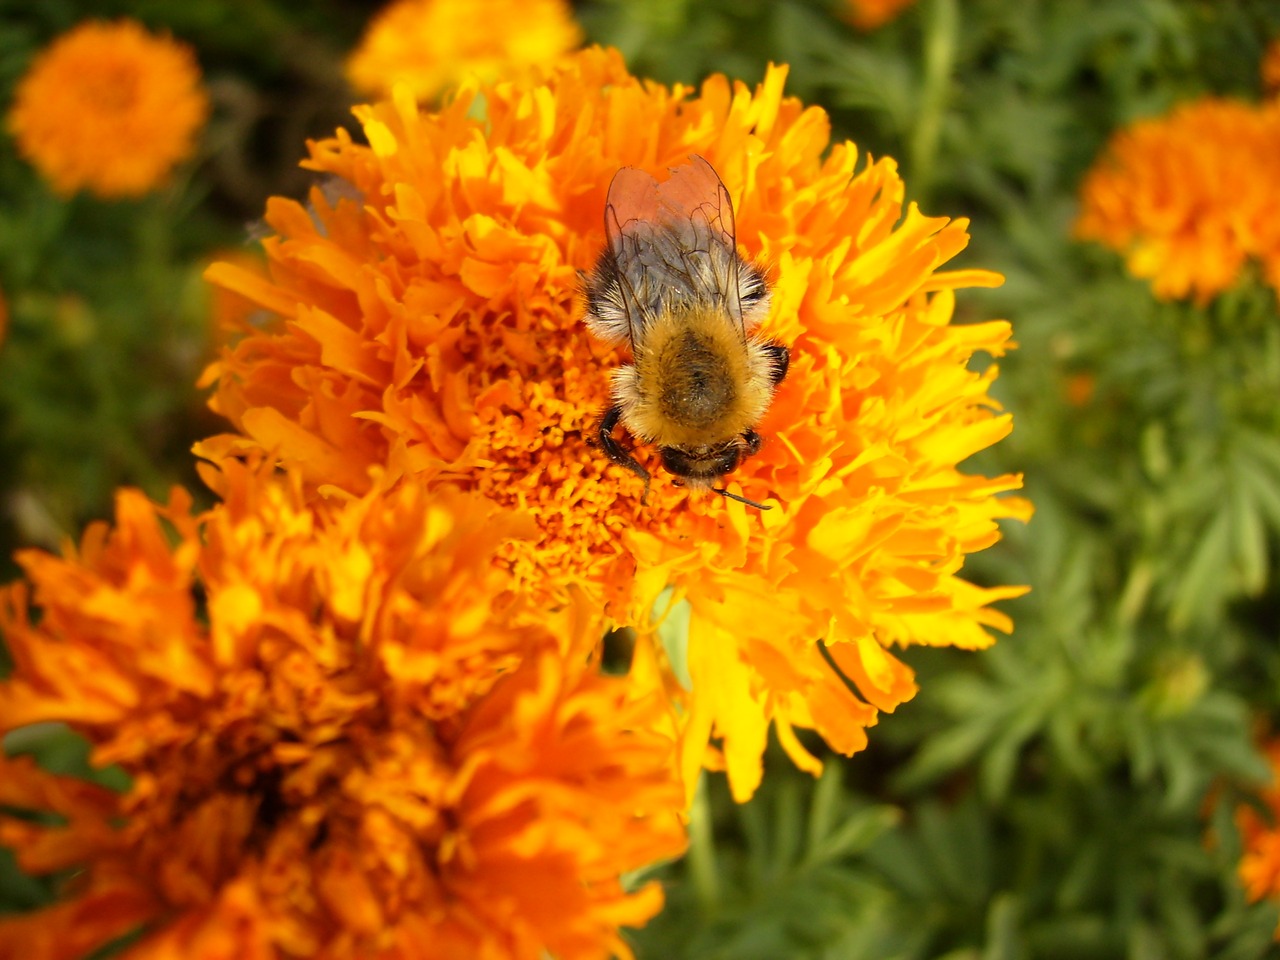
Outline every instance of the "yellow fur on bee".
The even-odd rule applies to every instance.
[[[767,409],[773,395],[770,360],[763,344],[748,337],[744,342],[741,326],[730,315],[704,306],[663,311],[647,323],[635,343],[635,364],[614,371],[613,396],[620,409],[622,422],[632,435],[652,444],[690,449],[722,443],[755,427]]]

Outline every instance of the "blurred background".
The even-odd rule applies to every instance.
[[[1014,415],[1015,433],[969,466],[976,472],[1024,471],[1036,516],[972,562],[975,581],[1033,586],[1029,596],[1003,604],[1017,630],[989,651],[905,650],[922,692],[872,731],[870,748],[814,780],[771,753],[762,789],[748,805],[733,805],[720,775],[709,776],[695,807],[689,856],[654,869],[667,885],[668,908],[633,940],[640,958],[1015,959],[1276,957],[1280,860],[1268,749],[1280,708],[1280,149],[1280,2],[1262,0],[598,0],[546,7],[563,23],[537,26],[550,57],[580,42],[617,46],[636,75],[692,84],[717,71],[755,85],[769,62],[790,64],[788,93],[829,111],[836,139],[899,161],[911,196],[929,216],[970,217],[973,242],[955,265],[1002,271],[1004,287],[961,293],[960,320],[1011,319],[1020,348],[1003,362],[994,392]],[[303,196],[313,178],[297,166],[307,140],[353,124],[349,106],[373,95],[397,49],[372,33],[381,6],[351,2],[0,0],[0,309],[0,576],[15,577],[14,549],[57,546],[109,512],[114,489],[132,484],[161,499],[175,482],[199,492],[190,444],[222,429],[195,383],[216,349],[213,294],[200,278],[209,261],[253,256],[256,223],[269,195]],[[187,148],[151,186],[121,196],[100,185],[59,183],[24,142],[21,87],[48,46],[86,20],[128,17],[193,54],[205,100]],[[457,10],[431,33],[442,67],[418,97],[442,97],[458,70],[499,71],[512,50],[471,52],[472,34],[495,32],[464,0],[434,2]],[[0,913],[42,903],[51,893],[0,852]],[[29,744],[51,768],[84,772],[84,751],[67,733],[40,729]],[[1259,241],[1240,250],[1194,225],[1211,221]],[[1208,106],[1226,119],[1197,126],[1185,111]],[[1098,179],[1126,161],[1133,180]],[[1141,248],[1145,230],[1168,241]]]

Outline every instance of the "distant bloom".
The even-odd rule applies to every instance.
[[[395,0],[374,17],[346,66],[351,84],[364,95],[387,96],[397,82],[407,85],[413,96],[422,101],[431,100],[469,75],[489,82],[529,67],[548,64],[580,44],[583,35],[566,0]]]
[[[1075,229],[1079,238],[1097,241],[1123,254],[1130,274],[1151,281],[1155,295],[1162,299],[1192,299],[1202,304],[1239,282],[1250,259],[1259,261],[1269,282],[1280,289],[1280,221],[1275,214],[1276,183],[1280,181],[1280,102],[1257,105],[1226,99],[1207,98],[1178,107],[1167,116],[1138,122],[1115,135],[1105,153],[1086,176],[1081,189],[1082,210]]]
[[[859,29],[865,31],[872,31],[895,19],[902,11],[913,4],[916,0],[847,0],[843,9],[845,18]]]
[[[889,648],[914,643],[983,648],[1008,621],[988,605],[1020,589],[975,587],[959,576],[965,556],[998,540],[998,518],[1028,515],[1025,502],[996,496],[1020,485],[1018,476],[980,477],[956,466],[1012,429],[987,392],[997,370],[969,371],[973,353],[1003,354],[1011,332],[1005,321],[952,325],[955,288],[999,283],[989,271],[939,269],[967,245],[966,221],[927,217],[903,203],[904,186],[891,159],[861,164],[852,144],[830,145],[827,115],[781,94],[786,70],[772,67],[756,92],[716,75],[695,91],[631,78],[617,53],[593,48],[535,79],[468,88],[439,112],[420,112],[409,97],[358,109],[368,146],[341,132],[314,145],[308,167],[348,182],[362,199],[331,202],[316,188],[308,206],[276,197],[268,203],[267,274],[220,263],[206,276],[279,318],[234,330],[239,339],[205,375],[217,387],[212,403],[241,432],[205,442],[209,456],[257,450],[299,470],[317,491],[363,491],[371,464],[420,483],[457,485],[533,514],[540,533],[503,554],[526,590],[549,596],[573,583],[595,595],[613,620],[647,631],[655,601],[668,585],[692,607],[684,768],[689,783],[704,760],[726,764],[737,797],[753,792],[770,722],[797,763],[818,769],[793,732],[813,728],[845,755],[863,748],[866,727],[916,692],[911,672]],[[774,506],[767,513],[672,485],[648,448],[635,451],[655,477],[647,505],[638,479],[589,443],[620,354],[600,348],[583,326],[579,271],[590,268],[604,244],[603,208],[610,179],[625,164],[662,175],[696,153],[719,171],[737,206],[737,239],[775,278],[774,308],[764,333],[792,347],[791,370],[760,428],[765,448],[729,478],[732,488]],[[852,693],[823,657],[820,640],[859,693]],[[723,754],[706,754],[712,737],[720,739]]]
[[[123,794],[43,772],[23,756],[0,761],[0,840],[32,875],[72,870],[60,901],[40,911],[0,919],[0,958],[73,960],[139,927],[143,935],[123,956],[151,958],[588,958],[628,955],[617,925],[640,925],[662,906],[656,885],[626,893],[619,874],[682,852],[682,798],[665,700],[643,684],[597,674],[585,655],[602,630],[597,612],[578,601],[550,610],[521,600],[492,558],[496,543],[531,533],[528,524],[474,495],[427,496],[416,485],[307,508],[297,487],[229,466],[215,480],[226,501],[197,517],[184,494],[160,508],[133,491],[119,495],[114,529],[95,524],[63,559],[31,550],[18,556],[28,578],[0,592],[0,626],[16,667],[0,687],[0,734],[32,723],[64,722],[90,740],[94,765],[118,764],[132,780]],[[15,810],[53,812],[57,822],[12,816]]]
[[[59,193],[69,194],[84,188],[103,197],[139,196],[159,186],[174,166],[191,155],[210,108],[200,84],[200,71],[190,48],[167,37],[153,36],[137,23],[125,20],[115,23],[86,22],[61,37],[39,55],[18,85],[7,123],[21,153]]]
[[[1273,94],[1280,93],[1280,39],[1276,39],[1269,44],[1264,54],[1260,72],[1264,89]]]
[[[1265,818],[1252,804],[1241,804],[1236,813],[1236,823],[1241,835],[1243,854],[1238,872],[1249,900],[1255,902],[1269,897],[1280,899],[1280,739],[1274,739],[1262,747],[1272,770],[1272,781],[1259,797],[1266,812]]]
[[[1064,393],[1067,403],[1071,406],[1077,408],[1085,407],[1095,396],[1097,389],[1097,375],[1091,371],[1078,371],[1066,376]]]

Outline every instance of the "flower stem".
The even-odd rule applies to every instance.
[[[912,132],[909,148],[911,184],[918,198],[923,202],[931,188],[943,117],[948,99],[957,43],[958,13],[956,0],[933,0],[925,17],[924,56],[924,77],[916,123]]]
[[[704,914],[709,916],[717,911],[720,899],[720,888],[712,828],[706,776],[702,774],[699,779],[690,811],[688,864],[691,881],[698,902]]]

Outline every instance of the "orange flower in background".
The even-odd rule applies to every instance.
[[[1264,89],[1272,94],[1280,92],[1280,39],[1276,39],[1269,44],[1264,54],[1261,65],[1260,72]]]
[[[208,99],[200,86],[200,72],[191,48],[165,37],[153,36],[137,23],[126,20],[115,23],[86,22],[61,37],[37,57],[17,88],[7,124],[20,152],[59,193],[70,194],[83,188],[103,197],[142,196],[161,184],[174,166],[191,155],[209,111]]]
[[[848,0],[842,12],[844,17],[861,31],[872,31],[895,19],[902,11],[913,4],[916,0]]]
[[[597,598],[613,620],[647,629],[657,596],[668,586],[691,606],[683,767],[689,784],[705,759],[726,764],[737,797],[753,792],[770,722],[797,763],[819,767],[794,736],[794,726],[813,728],[845,755],[865,745],[865,727],[915,693],[914,680],[888,648],[913,643],[982,647],[1008,623],[988,605],[1021,589],[975,587],[959,577],[965,556],[998,540],[997,519],[1028,514],[1024,501],[998,498],[1021,480],[965,475],[956,465],[1011,430],[988,393],[996,368],[977,375],[966,366],[975,351],[1001,355],[1011,334],[1006,322],[952,325],[955,288],[998,284],[997,274],[939,269],[967,245],[966,221],[927,217],[903,202],[904,188],[892,160],[859,163],[852,144],[830,144],[826,114],[782,95],[785,68],[772,68],[756,92],[717,75],[696,90],[641,82],[628,74],[617,52],[590,49],[537,78],[468,88],[439,112],[420,112],[410,97],[357,109],[369,145],[343,134],[315,144],[307,166],[344,182],[363,199],[329,202],[317,187],[308,206],[276,197],[268,205],[267,274],[220,263],[206,276],[280,318],[266,327],[238,325],[237,341],[205,375],[217,387],[212,403],[241,432],[205,442],[206,454],[264,451],[301,473],[317,492],[366,490],[370,466],[419,483],[457,485],[533,515],[540,533],[502,553],[526,591],[551,598],[576,583]],[[743,253],[768,265],[775,282],[772,312],[762,333],[792,347],[791,369],[759,429],[765,448],[728,478],[732,489],[773,506],[767,513],[671,484],[648,448],[635,451],[655,477],[646,505],[639,478],[611,463],[589,438],[609,398],[608,374],[624,355],[601,347],[583,326],[579,271],[591,268],[604,243],[603,208],[610,179],[629,164],[657,175],[699,153],[718,171],[733,198]],[[822,655],[819,640],[862,696],[853,695]],[[712,737],[722,741],[722,754],[705,752]]]
[[[470,75],[489,82],[532,66],[549,64],[581,43],[582,33],[566,0],[395,0],[375,16],[346,65],[349,82],[363,95],[388,96],[395,84],[405,84],[416,98],[426,102]]]
[[[1097,241],[1123,254],[1130,274],[1151,281],[1155,295],[1162,299],[1192,298],[1201,305],[1239,282],[1250,259],[1260,261],[1269,282],[1280,290],[1280,222],[1274,212],[1275,183],[1280,179],[1280,103],[1255,105],[1233,100],[1208,98],[1179,107],[1163,118],[1141,121],[1115,135],[1105,153],[1086,176],[1081,188],[1082,211],[1074,229],[1079,238]]]
[[[1269,762],[1273,773],[1272,781],[1259,798],[1270,817],[1264,818],[1252,804],[1242,804],[1237,808],[1235,820],[1241,835],[1243,854],[1237,873],[1251,903],[1268,897],[1280,899],[1280,775],[1280,740],[1273,740],[1263,746],[1263,751]],[[1276,937],[1280,941],[1280,929]]]
[[[529,534],[528,524],[474,495],[426,498],[417,486],[306,508],[298,489],[230,464],[215,480],[226,502],[195,518],[183,494],[161,509],[133,491],[119,495],[115,528],[91,526],[79,551],[60,558],[32,551],[19,556],[29,579],[0,593],[0,625],[16,668],[0,686],[0,734],[41,721],[65,722],[90,740],[94,765],[118,764],[132,781],[123,794],[43,772],[23,757],[0,761],[0,810],[48,811],[59,823],[0,815],[0,839],[31,875],[76,869],[61,901],[42,911],[0,919],[0,958],[78,958],[135,929],[144,931],[126,957],[387,957],[600,958],[627,953],[616,928],[641,924],[661,908],[656,885],[628,894],[619,874],[683,851],[682,802],[665,699],[640,682],[597,674],[583,655],[600,636],[599,616],[580,602],[549,611],[521,600],[491,558],[499,540]]]

